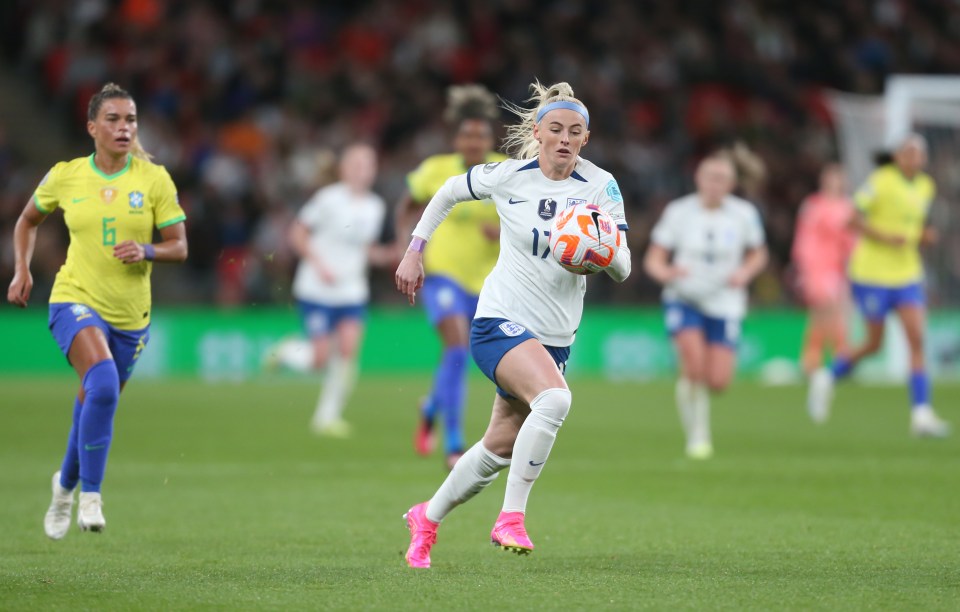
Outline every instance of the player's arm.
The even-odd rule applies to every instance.
[[[130,264],[147,261],[170,263],[182,263],[187,259],[188,251],[185,223],[181,221],[164,227],[159,230],[161,241],[157,243],[141,244],[131,240],[123,241],[114,247],[114,256],[125,264]]]
[[[861,236],[873,241],[896,247],[903,246],[906,242],[906,237],[901,234],[896,234],[880,230],[872,226],[862,211],[857,210],[851,219],[849,227],[853,231]]]
[[[395,277],[397,289],[407,297],[412,306],[415,302],[415,292],[423,285],[424,273],[422,260],[424,248],[434,232],[458,202],[482,199],[483,194],[478,196],[470,179],[470,170],[468,173],[449,178],[435,194],[428,205],[424,209],[419,221],[413,231],[413,237],[398,267]]]
[[[927,224],[923,229],[920,239],[920,245],[924,247],[934,246],[940,241],[940,231],[932,224]]]
[[[310,230],[300,218],[296,218],[291,225],[288,233],[288,237],[291,247],[300,259],[309,263],[322,281],[329,284],[335,282],[336,278],[331,270],[314,250],[310,248]]]
[[[7,298],[9,302],[20,307],[26,307],[33,287],[33,280],[29,269],[35,247],[37,229],[47,216],[37,208],[32,198],[26,205],[20,215],[15,226],[13,242],[15,259],[15,272],[14,277],[8,289],[8,294]]]
[[[769,255],[767,247],[764,244],[756,247],[748,248],[745,252],[742,263],[734,272],[728,280],[729,285],[735,287],[745,287],[762,271],[766,268],[769,260]]]
[[[670,262],[670,251],[665,247],[652,241],[644,257],[643,264],[644,271],[654,280],[662,285],[668,284],[686,275],[687,271],[682,268],[675,266]]]

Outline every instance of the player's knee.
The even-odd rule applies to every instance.
[[[120,388],[119,377],[115,362],[111,359],[106,359],[91,366],[86,373],[83,380],[83,387],[85,399],[98,404],[115,405],[119,398]]]
[[[863,350],[864,350],[865,355],[870,355],[875,353],[879,351],[881,347],[882,343],[882,337],[869,337],[866,342]]]
[[[482,439],[483,446],[491,453],[504,459],[509,459],[512,457],[513,447],[515,443],[518,431],[506,432],[502,431],[494,432],[488,431]]]
[[[572,395],[568,389],[558,388],[552,388],[542,392],[530,403],[531,413],[536,415],[548,423],[558,428],[560,427],[569,412],[572,401]]]
[[[706,384],[707,387],[711,393],[722,393],[727,389],[730,383],[730,378],[727,376],[716,376],[709,379]]]

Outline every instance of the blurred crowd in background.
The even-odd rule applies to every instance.
[[[107,80],[131,90],[138,104],[142,143],[172,173],[188,216],[190,259],[185,270],[156,271],[154,296],[157,302],[212,302],[224,305],[287,302],[293,262],[284,234],[297,209],[326,177],[334,152],[359,139],[376,145],[382,159],[377,191],[390,203],[402,196],[405,177],[426,155],[449,151],[450,134],[441,119],[447,85],[479,81],[510,102],[523,103],[531,80],[570,82],[592,113],[591,140],[583,155],[616,175],[626,200],[636,271],[624,285],[598,281],[587,299],[620,302],[655,301],[658,289],[638,269],[651,226],[667,201],[692,190],[691,173],[698,158],[713,149],[742,139],[767,163],[767,180],[741,188],[763,211],[773,263],[753,288],[756,304],[796,303],[788,267],[794,217],[802,198],[814,189],[819,168],[837,155],[826,90],[881,94],[885,77],[896,72],[953,73],[960,71],[960,5],[954,0],[809,0],[801,4],[779,0],[607,0],[357,0],[348,3],[292,0],[6,0],[0,10],[1,65],[36,111],[32,126],[0,118],[0,272],[5,284],[12,275],[10,240],[16,216],[52,163],[93,151],[84,127],[87,101]],[[34,266],[39,296],[49,286],[65,252],[66,231],[43,227]],[[7,136],[27,130],[32,139],[53,132],[69,135],[58,159],[42,159]],[[399,303],[391,287],[392,271],[375,275],[374,300]],[[388,226],[382,239],[394,239]]]

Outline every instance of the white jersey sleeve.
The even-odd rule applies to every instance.
[[[492,162],[484,165],[473,166],[464,174],[449,178],[433,197],[425,208],[418,223],[413,232],[413,236],[428,240],[458,202],[490,199],[503,173],[499,169],[501,162]]]

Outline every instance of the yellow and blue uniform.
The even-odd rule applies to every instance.
[[[856,209],[862,214],[866,224],[879,231],[905,237],[905,244],[898,246],[890,245],[862,236],[850,256],[849,273],[855,300],[866,317],[871,320],[881,320],[891,310],[903,305],[923,304],[924,300],[921,284],[924,275],[919,246],[929,210],[935,196],[935,186],[930,176],[920,172],[912,178],[906,177],[896,165],[889,164],[875,170],[855,196]]]
[[[60,485],[71,491],[80,481],[83,492],[100,492],[113,432],[112,424],[122,383],[129,378],[140,355],[149,340],[151,261],[125,264],[113,254],[115,246],[127,240],[143,243],[152,242],[154,228],[163,228],[186,220],[173,183],[165,168],[129,155],[123,170],[109,176],[96,168],[93,155],[55,165],[37,187],[33,197],[34,206],[45,215],[61,208],[70,236],[66,262],[58,272],[50,298],[49,328],[64,355],[68,357],[75,338],[86,327],[96,327],[102,332],[110,351],[110,357],[89,366],[82,379],[83,402],[78,395],[74,406],[73,423],[60,473]]]
[[[172,179],[162,166],[131,156],[122,170],[112,175],[106,175],[96,167],[92,156],[55,164],[35,191],[33,201],[39,211],[47,215],[60,207],[71,238],[66,261],[57,274],[50,300],[51,304],[68,303],[85,305],[94,310],[109,324],[119,330],[139,330],[149,325],[151,304],[150,284],[151,262],[125,264],[113,255],[114,246],[129,239],[143,244],[152,242],[153,231],[185,220]]]
[[[485,279],[499,258],[499,241],[488,239],[483,230],[485,225],[499,226],[499,216],[492,200],[470,200],[458,203],[433,234],[424,254],[425,279],[420,297],[430,321],[435,326],[448,317],[463,317],[472,321],[476,312],[480,290]],[[450,346],[445,348],[436,372],[432,391],[423,408],[424,416],[431,421],[438,410],[444,415],[445,449],[448,456],[464,452],[465,445],[462,418],[465,403],[466,385],[465,376],[469,356],[466,346]],[[469,170],[460,154],[443,154],[428,157],[406,178],[412,200],[425,205],[450,177],[465,174]],[[508,157],[492,151],[485,157],[484,164],[498,163]]]
[[[432,236],[424,254],[424,267],[426,276],[438,276],[447,278],[472,295],[478,295],[485,279],[496,263],[499,253],[499,243],[488,239],[483,232],[483,225],[499,225],[499,218],[494,204],[491,200],[459,202]],[[468,170],[460,154],[445,154],[432,156],[423,161],[420,166],[408,175],[407,182],[411,197],[418,203],[426,204],[450,177],[462,174]],[[508,158],[498,153],[489,153],[484,163],[500,162]]]

